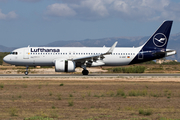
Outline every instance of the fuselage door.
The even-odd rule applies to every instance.
[[[69,55],[69,59],[72,59],[73,58],[73,54],[70,50],[68,54]]]
[[[23,59],[29,59],[29,47],[28,47],[24,49],[23,54]]]
[[[144,58],[143,51],[144,50],[141,50],[138,55],[138,59],[141,60]]]

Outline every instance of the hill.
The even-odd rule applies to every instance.
[[[107,47],[108,47],[112,46],[114,42],[118,41],[117,47],[137,47],[144,44],[149,38],[149,36],[144,36],[146,37],[114,37],[110,38],[92,39],[88,39],[76,41],[75,40],[65,41],[62,40],[49,43],[49,44],[44,45],[40,45],[40,46],[49,47],[101,47],[105,45]],[[180,53],[180,45],[180,41],[177,40],[180,40],[180,33],[177,34],[174,34],[170,36],[169,41],[167,48],[176,50],[177,51],[177,54],[172,56],[171,56],[166,59],[171,59],[180,61],[180,54],[179,55],[178,53]]]
[[[146,37],[113,37],[109,38],[93,39],[77,40],[79,41],[71,40],[67,41],[61,40],[49,43],[50,44],[42,45],[38,45],[41,47],[101,47],[105,45],[107,47],[108,47],[112,46],[114,42],[118,41],[117,47],[137,47],[143,44],[148,40],[149,36],[144,36]],[[168,48],[175,49],[177,51],[177,54],[168,58],[169,59],[175,59],[179,61],[180,61],[180,54],[179,55],[178,53],[180,53],[180,45],[180,41],[177,40],[180,40],[180,33],[178,33],[176,34],[171,35],[169,40],[170,42],[168,44]],[[9,52],[16,48],[8,47],[7,47],[0,45],[0,52]]]

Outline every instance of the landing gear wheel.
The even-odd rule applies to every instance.
[[[28,75],[28,70],[29,66],[26,66],[25,76],[26,75]]]
[[[28,75],[28,71],[25,71],[25,75]]]
[[[88,75],[89,73],[89,71],[87,70],[83,70],[82,73],[84,75]]]

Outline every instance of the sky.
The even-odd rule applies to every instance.
[[[111,37],[148,36],[152,35],[156,30],[160,26],[164,20],[172,20],[174,21],[172,29],[171,34],[175,34],[180,32],[180,0],[0,0],[0,44],[9,47],[24,47],[29,45],[34,46],[44,45],[51,42],[62,40],[76,40],[93,39],[97,39]]]

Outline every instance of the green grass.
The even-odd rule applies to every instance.
[[[144,73],[145,69],[145,67],[143,66],[132,66],[128,67],[123,67],[109,68],[108,70],[109,72],[118,73]]]
[[[46,118],[39,116],[32,116],[34,117],[24,118],[24,120],[55,120],[53,118],[45,117]]]
[[[102,92],[101,97],[105,97],[105,96]]]
[[[3,62],[3,58],[7,55],[11,53],[9,52],[0,52],[0,64],[1,66]]]
[[[171,62],[163,63],[161,64],[164,65],[179,65],[180,63],[180,62],[172,61]]]
[[[100,95],[96,95],[95,93],[94,97],[98,97],[99,99]]]
[[[52,96],[52,91],[49,91],[49,96]]]
[[[164,91],[164,95],[170,97],[172,93],[171,90],[165,89]]]
[[[63,99],[61,98],[61,94],[58,94],[58,100],[59,100]]]
[[[91,95],[91,91],[89,91],[88,94],[89,98]]]
[[[161,67],[155,67],[150,70],[163,70],[163,68]]]
[[[113,117],[110,115],[98,115],[100,116],[95,116],[91,118],[83,119],[84,120],[95,120],[102,119],[105,118],[103,119],[108,118]]]
[[[24,85],[21,87],[26,88],[29,86],[27,84],[22,84]]]
[[[140,115],[144,115],[147,116],[152,115],[152,110],[150,109],[139,109],[139,113]]]
[[[68,103],[69,106],[73,106],[74,104],[73,100],[69,100]]]
[[[42,86],[40,85],[39,84],[38,89],[41,89]]]
[[[73,95],[71,94],[69,94],[69,97],[73,97]]]
[[[52,109],[56,109],[56,108],[53,104]]]
[[[41,68],[52,68],[52,66],[41,66]]]
[[[162,97],[162,94],[157,92],[151,92],[149,96],[156,97]]]
[[[116,96],[125,96],[125,94],[124,90],[120,89],[118,90],[117,91]]]
[[[19,116],[17,115],[18,111],[15,107],[10,108],[10,111],[9,112],[11,116]]]
[[[56,111],[51,111],[50,116],[51,118],[58,118],[58,115]],[[56,120],[58,119],[54,119]]]
[[[158,120],[180,120],[180,119],[174,119],[162,117]]]
[[[150,65],[148,64],[152,65],[157,64],[156,62],[152,60],[153,61],[149,61],[141,63],[139,64]]]
[[[128,92],[128,95],[131,96],[146,96],[147,94],[147,90],[132,90]]]
[[[4,84],[2,82],[0,85],[1,90],[2,89],[4,88]]]
[[[58,86],[64,86],[64,84],[62,83]]]
[[[114,96],[114,92],[112,91],[110,91],[110,96],[113,97]]]

